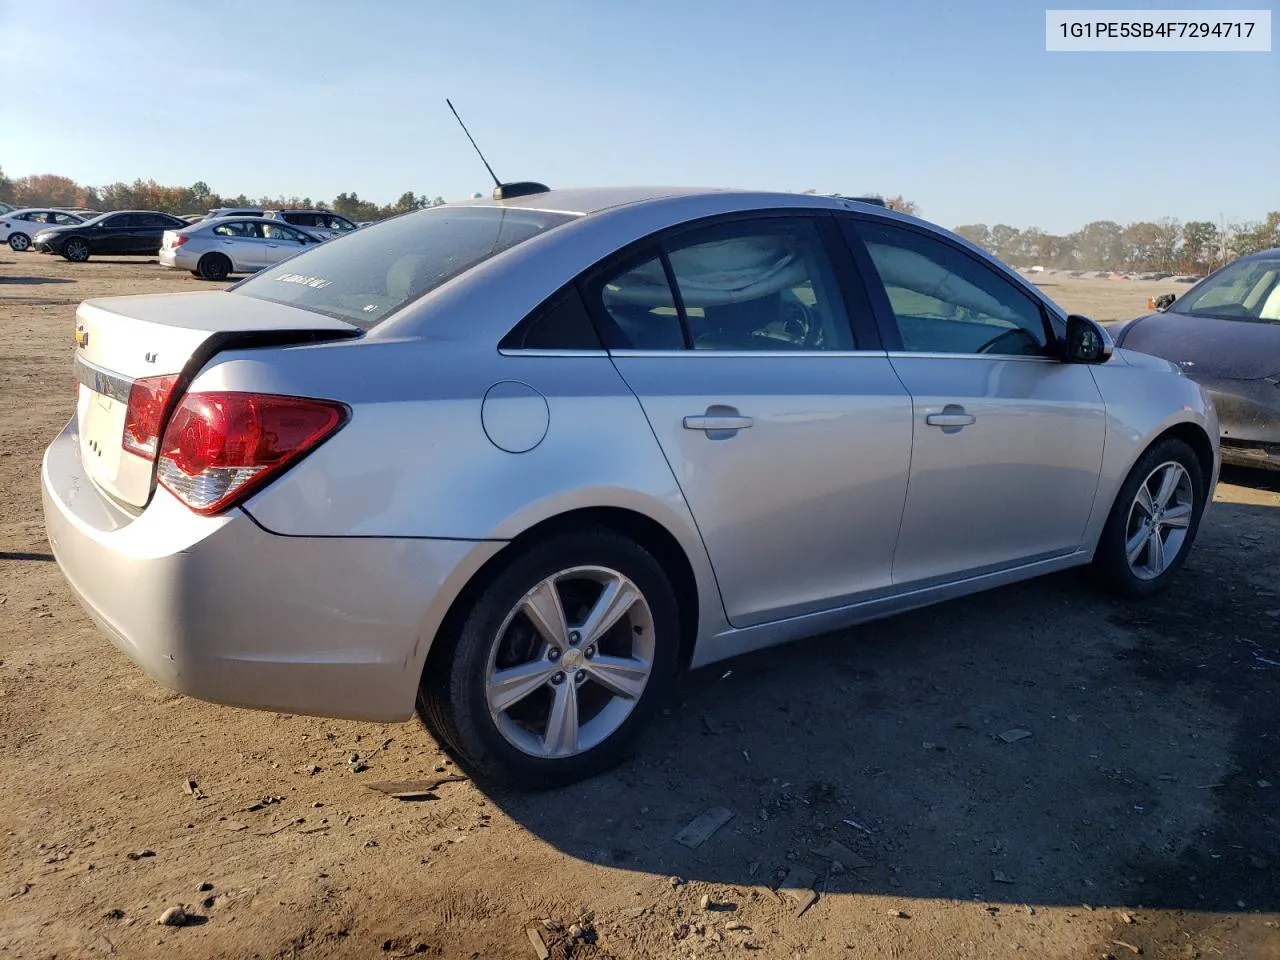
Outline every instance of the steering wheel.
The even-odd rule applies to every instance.
[[[810,307],[798,299],[784,297],[781,304],[781,321],[784,333],[796,344],[806,348],[815,346],[815,334],[820,340],[821,328],[815,321],[814,314]]]
[[[979,346],[976,352],[980,354],[993,353],[1006,353],[1016,355],[1038,355],[1042,353],[1042,346],[1038,338],[1030,332],[1020,327],[1015,327],[999,334]],[[1021,341],[1022,345],[1030,344],[1031,351],[1012,349],[1000,350],[996,349],[1004,341],[1011,341],[1010,347],[1013,341]]]

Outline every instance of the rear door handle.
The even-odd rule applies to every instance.
[[[975,416],[965,413],[939,413],[926,415],[926,424],[946,428],[956,428],[970,425],[976,422]]]
[[[690,430],[715,431],[735,431],[750,428],[753,424],[753,418],[744,416],[714,415],[684,416],[683,423],[684,428]]]

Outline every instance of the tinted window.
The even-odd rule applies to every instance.
[[[338,231],[347,232],[355,229],[355,225],[341,217],[334,215],[325,215],[322,219],[326,228]]]
[[[139,215],[141,222],[141,226],[152,227],[160,227],[169,228],[177,225],[175,219],[163,214],[155,213]]]
[[[609,338],[621,348],[647,350],[678,350],[686,347],[680,319],[661,258],[655,256],[637,265],[624,268],[595,286],[601,307],[617,336]]]
[[[69,225],[81,222],[79,218],[65,213],[55,213],[53,216],[54,222],[60,225]]]
[[[668,244],[668,255],[694,350],[853,350],[852,333],[818,226],[812,219],[771,219],[729,223]]]
[[[140,225],[138,216],[133,214],[120,214],[106,219],[104,225],[111,229],[119,229],[135,227]]]
[[[1011,355],[1043,355],[1046,351],[1047,337],[1039,304],[987,265],[941,240],[893,224],[858,221],[856,231],[863,240],[886,291],[905,350],[922,352]]]
[[[598,350],[602,347],[583,300],[573,285],[554,297],[508,335],[499,345],[505,349],[577,350]]]
[[[1269,257],[1235,262],[1198,284],[1168,308],[1168,312],[1186,314],[1194,313],[1219,319],[1276,322],[1280,322],[1280,258]]]
[[[315,245],[283,264],[267,269],[234,287],[234,293],[287,304],[334,316],[368,329],[396,310],[491,257],[549,229],[574,219],[574,215],[510,208],[456,206],[422,211],[382,223],[375,229],[357,230],[328,243]]]
[[[322,227],[322,218],[315,214],[287,212],[280,217],[288,223],[306,227]]]

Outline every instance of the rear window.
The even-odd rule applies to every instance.
[[[490,207],[439,207],[391,219],[331,240],[253,276],[232,288],[236,293],[290,305],[342,319],[367,330],[398,309],[484,261],[528,239],[575,218],[572,214]]]

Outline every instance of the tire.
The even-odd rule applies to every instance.
[[[1195,540],[1205,504],[1206,487],[1202,469],[1194,451],[1185,442],[1171,437],[1158,441],[1140,457],[1117,495],[1095,552],[1093,570],[1103,586],[1119,596],[1150,597],[1166,588],[1182,565]],[[1150,519],[1152,515],[1159,518],[1152,535]],[[1130,560],[1130,546],[1139,549],[1135,559]],[[1165,481],[1172,485],[1163,500]]]
[[[90,257],[91,250],[88,241],[78,237],[71,237],[62,244],[62,256],[67,260],[73,262],[86,262]]]
[[[202,256],[197,265],[197,273],[203,279],[211,281],[225,281],[232,271],[232,262],[222,254],[212,253]]]
[[[487,581],[454,629],[438,637],[419,688],[418,705],[424,721],[478,781],[528,790],[560,787],[602,772],[619,762],[654,708],[669,691],[678,669],[680,620],[674,590],[657,560],[639,544],[607,528],[594,527],[556,535],[518,554]],[[640,596],[602,633],[593,638],[588,613],[609,606],[599,602],[608,590],[616,598],[634,592]],[[523,601],[538,597],[537,609],[551,612],[549,582],[562,608],[561,628],[536,629]],[[493,678],[514,668],[530,678],[504,690]],[[631,696],[618,696],[596,678],[629,684]],[[491,706],[491,695],[510,699],[506,706]],[[574,723],[552,725],[558,716],[572,716]],[[558,648],[545,637],[561,636]],[[638,677],[647,660],[647,679]],[[571,700],[572,710],[559,710]]]
[[[31,243],[29,238],[25,233],[16,232],[9,235],[8,243],[12,250],[16,252],[23,252],[29,249]]]

